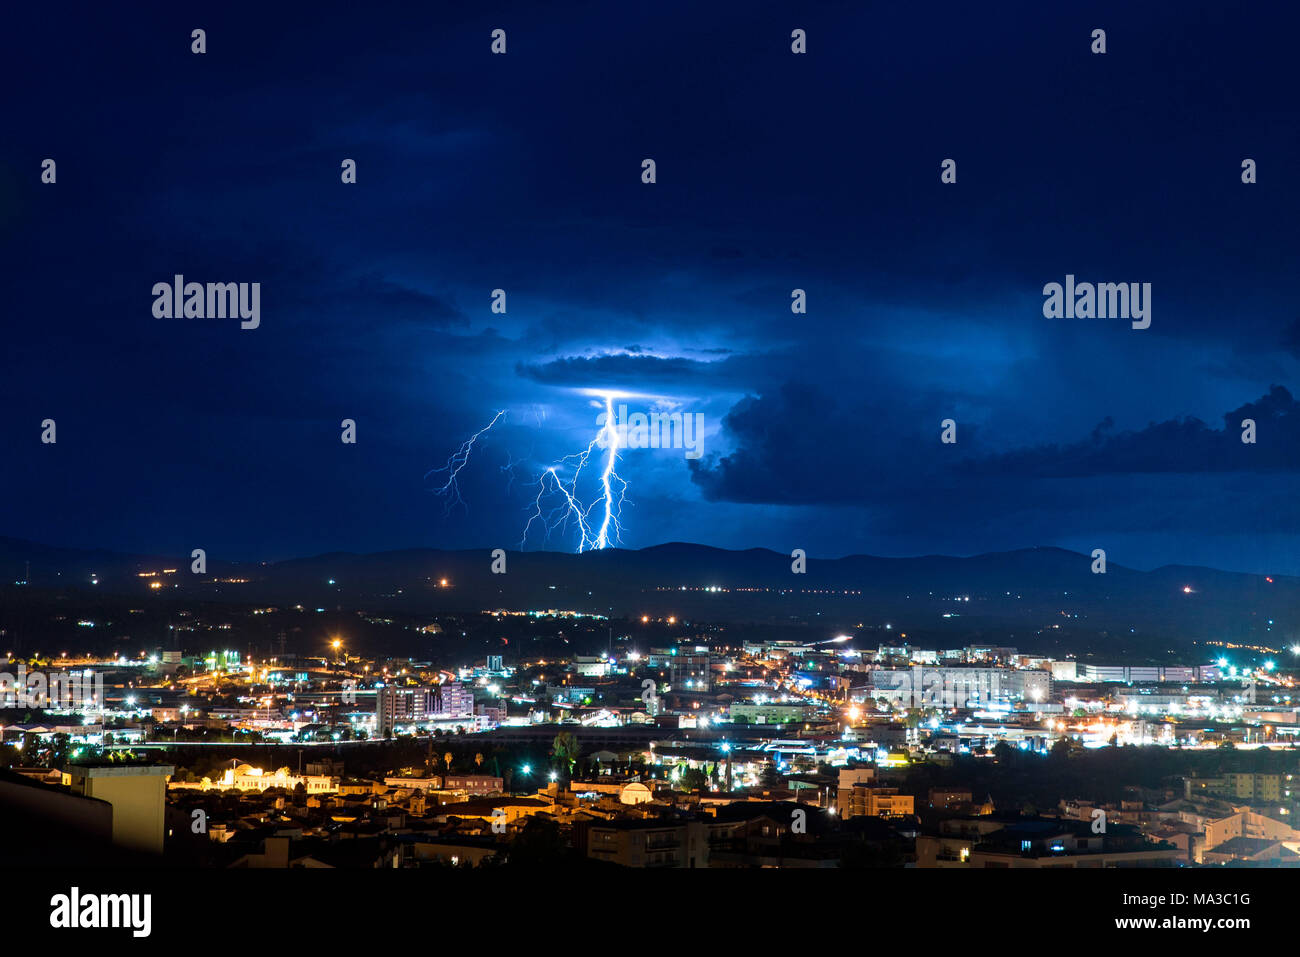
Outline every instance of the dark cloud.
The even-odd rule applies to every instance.
[[[1300,318],[1297,318],[1284,328],[1281,340],[1281,346],[1293,357],[1300,358]]]
[[[209,54],[188,54],[189,15],[162,2],[56,18],[31,5],[11,10],[0,45],[14,74],[42,78],[8,110],[0,168],[0,251],[6,263],[6,347],[0,358],[0,436],[8,453],[0,494],[23,505],[0,534],[151,550],[206,534],[213,549],[246,556],[421,544],[470,547],[518,541],[527,477],[592,440],[592,388],[665,396],[706,417],[706,459],[630,455],[627,545],[652,545],[668,534],[725,546],[776,545],[797,534],[812,553],[954,551],[1084,542],[1101,530],[1127,535],[1131,565],[1180,554],[1222,554],[1242,566],[1292,561],[1295,514],[1283,487],[1300,465],[1294,391],[1300,338],[1292,292],[1300,182],[1277,171],[1297,150],[1291,12],[1256,9],[1248,19],[1210,0],[1190,0],[1177,13],[1131,5],[1108,13],[1112,53],[1088,55],[1089,25],[1058,5],[1026,4],[991,33],[984,9],[818,4],[800,12],[810,54],[789,54],[789,4],[759,0],[739,19],[729,8],[670,1],[653,9],[595,3],[324,6],[315,18],[239,0],[208,11]],[[150,285],[174,274],[263,284],[263,324],[256,332],[149,315]],[[1043,319],[1041,287],[1064,278],[1153,283],[1153,326]],[[468,508],[449,519],[422,477],[501,408],[509,408],[461,477]],[[32,442],[32,422],[60,417],[58,449]],[[485,41],[507,13],[511,53],[493,58]],[[59,185],[41,186],[34,162],[58,157]],[[1260,160],[1259,184],[1239,183],[1241,156]],[[355,449],[336,441],[342,417],[359,421]],[[939,445],[940,421],[958,420],[958,445]],[[944,157],[958,159],[958,184],[938,183]],[[357,185],[338,182],[342,158],[358,160]],[[1240,443],[1240,419],[1257,419],[1258,444]],[[658,183],[639,182],[643,157],[658,160]],[[809,313],[790,313],[791,289],[807,290]],[[508,291],[508,313],[490,312],[494,288]]]
[[[1300,405],[1283,386],[1273,386],[1267,394],[1224,415],[1224,428],[1216,431],[1195,417],[1153,423],[1142,429],[1112,434],[1113,418],[1107,417],[1085,438],[1072,443],[1043,445],[974,457],[959,451],[987,439],[984,429],[958,423],[958,444],[941,444],[938,415],[899,403],[888,407],[846,402],[810,385],[788,382],[772,395],[746,398],[734,406],[724,419],[724,431],[736,450],[691,464],[692,478],[709,500],[777,504],[876,504],[900,491],[928,488],[953,492],[969,502],[979,483],[991,480],[985,491],[1000,493],[1009,501],[1023,502],[1024,491],[1034,480],[1147,474],[1300,471]],[[1254,419],[1256,443],[1242,443],[1242,420]]]
[[[334,304],[341,310],[345,309],[384,321],[399,320],[421,323],[436,328],[467,325],[468,319],[460,309],[441,297],[407,287],[375,274],[359,277],[355,282],[333,290]]]
[[[577,387],[606,386],[636,386],[642,390],[665,384],[679,384],[690,381],[692,377],[711,374],[710,363],[679,357],[670,358],[635,354],[562,358],[539,364],[519,364],[518,374],[537,382]]]
[[[1038,446],[967,463],[972,474],[1008,474],[1023,477],[1071,477],[1111,474],[1300,471],[1300,405],[1283,386],[1273,386],[1269,393],[1224,415],[1224,428],[1216,430],[1194,417],[1149,424],[1145,429],[1108,434],[1114,420],[1108,417],[1084,440],[1071,444]],[[1255,422],[1255,443],[1243,443],[1244,420]]]

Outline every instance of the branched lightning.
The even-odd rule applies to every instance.
[[[500,467],[501,471],[509,476],[506,489],[506,494],[509,495],[513,487],[515,479],[515,468],[527,460],[516,460],[511,452],[507,451],[507,462]],[[531,448],[529,454],[531,456]]]
[[[617,471],[621,441],[613,406],[615,393],[593,393],[603,400],[605,420],[584,450],[565,456],[543,470],[535,482],[537,490],[519,547],[524,550],[535,524],[541,524],[544,541],[549,541],[553,534],[565,534],[576,526],[579,552],[603,549],[621,541],[621,512],[626,500],[627,484]],[[485,426],[462,443],[442,467],[426,473],[425,478],[446,473],[444,483],[433,491],[446,500],[446,514],[450,515],[456,506],[466,507],[460,493],[458,477],[469,462],[476,441],[507,413],[501,409]],[[507,463],[499,468],[508,475],[507,495],[513,486],[515,468],[524,463],[507,453]],[[581,491],[578,485],[589,465],[594,469],[600,463],[594,498],[586,499],[593,489],[589,478]],[[540,425],[545,413],[534,407],[534,413]]]
[[[500,418],[506,414],[506,410],[500,410],[486,426],[473,434],[449,457],[445,466],[429,471],[425,476],[426,481],[430,475],[447,473],[447,479],[443,486],[435,490],[435,494],[446,498],[446,514],[450,514],[455,505],[466,506],[461,496],[457,479],[460,472],[468,464],[473,447],[478,438],[493,427]]]
[[[571,521],[576,524],[579,536],[578,552],[602,549],[620,541],[621,531],[620,516],[626,496],[627,484],[616,472],[620,444],[613,407],[613,395],[605,394],[605,423],[584,451],[566,456],[543,472],[537,481],[538,492],[520,544],[521,549],[525,546],[534,523],[540,521],[544,529],[544,539],[548,540],[553,532],[566,530]],[[599,480],[600,495],[588,504],[584,505],[578,491],[578,483],[583,471],[598,448],[603,446],[604,459]],[[567,484],[560,476],[561,467],[572,467],[572,473]],[[561,500],[550,506],[546,503],[549,495],[553,500],[556,492]]]

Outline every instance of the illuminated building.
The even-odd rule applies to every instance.
[[[765,703],[767,704],[731,704],[729,711],[733,723],[742,724],[777,725],[803,722],[812,711],[808,706],[800,704]]]
[[[413,725],[449,719],[472,718],[474,714],[474,699],[472,690],[457,682],[446,682],[438,685],[416,688],[379,688],[376,693],[376,726],[379,734],[385,734],[400,725]]]
[[[591,858],[636,868],[701,868],[709,866],[709,846],[707,824],[698,821],[618,820],[610,822],[583,822],[577,825],[577,846]]]
[[[839,797],[841,812],[845,819],[860,816],[887,817],[900,817],[914,814],[914,796],[900,793],[899,789],[863,784],[854,784],[847,794],[841,790]]]
[[[160,854],[163,850],[166,800],[165,783],[175,769],[171,765],[76,764],[66,767],[70,792],[103,801],[112,806],[112,839],[114,844],[126,848]]]
[[[709,654],[686,654],[671,656],[668,661],[670,686],[676,691],[690,690],[708,692],[712,687],[711,666],[712,660]]]
[[[282,767],[271,773],[247,764],[240,764],[227,770],[215,781],[205,776],[201,782],[174,782],[170,787],[175,790],[220,790],[265,791],[272,788],[280,788],[291,791],[300,785],[310,794],[334,793],[339,790],[339,777],[323,775],[296,775],[291,773],[287,767]]]

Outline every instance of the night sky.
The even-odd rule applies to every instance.
[[[11,7],[0,44],[8,76],[0,181],[4,289],[2,534],[62,545],[241,559],[409,547],[518,548],[543,471],[594,439],[601,392],[624,391],[628,408],[704,414],[703,458],[689,462],[680,449],[626,451],[622,544],[634,548],[675,540],[833,555],[969,554],[1037,545],[1106,549],[1110,561],[1144,569],[1174,562],[1299,575],[1297,477],[1300,466],[1300,309],[1296,306],[1300,155],[1294,12],[1227,5],[946,4],[444,3],[314,5],[310,14],[254,4]],[[1070,274],[1081,281],[1152,283],[1151,328],[1135,331],[1125,319],[1045,319],[1042,286]],[[179,273],[194,282],[260,282],[261,327],[249,331],[233,319],[154,318],[152,286]],[[438,493],[449,454],[505,409],[458,476],[463,506]],[[574,550],[573,524],[545,538],[535,523],[526,546]],[[490,53],[492,29],[507,30],[507,55]],[[957,420],[957,444],[940,444],[942,419]],[[808,54],[790,52],[792,29],[807,30]],[[791,314],[793,288],[807,290],[808,314]],[[1092,29],[1107,30],[1107,54],[1090,53]],[[207,53],[191,54],[191,29],[207,30]],[[1257,420],[1258,443],[1239,441],[1244,417]],[[957,160],[957,184],[939,182],[944,158]],[[357,421],[356,445],[339,441],[343,418]],[[339,181],[344,158],[357,160],[357,184]],[[40,443],[44,418],[57,421],[57,444]],[[57,183],[40,183],[44,158],[57,160]],[[1240,181],[1246,157],[1258,161],[1258,183]],[[657,183],[641,183],[644,158],[657,161]],[[490,311],[495,288],[507,291],[507,314]]]

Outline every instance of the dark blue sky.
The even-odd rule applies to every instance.
[[[622,542],[634,548],[669,540],[838,554],[972,553],[1041,544],[1092,550],[1134,567],[1181,563],[1300,574],[1297,256],[1300,138],[1294,76],[1296,13],[1196,3],[1063,9],[1057,4],[537,4],[317,5],[295,14],[272,4],[217,3],[194,8],[22,6],[8,12],[2,50],[10,78],[0,169],[5,318],[0,533],[60,544],[244,558],[401,547],[517,547],[543,471],[596,435],[592,390],[635,392],[630,410],[673,409],[705,415],[704,457],[692,465],[679,450],[629,450],[618,468],[628,485]],[[242,332],[235,320],[154,318],[151,287],[179,273],[194,281],[261,282],[261,328]],[[1138,331],[1122,320],[1044,319],[1042,287],[1070,273],[1083,281],[1152,283],[1152,327]],[[504,408],[458,478],[465,506],[448,511],[432,469]],[[958,420],[958,444],[940,445],[940,420]],[[1241,444],[1238,422],[1255,417],[1259,443]],[[808,290],[808,315],[790,314],[794,287]],[[357,445],[338,441],[342,418],[358,421]],[[939,183],[941,160],[957,159],[958,183]],[[507,30],[508,55],[488,52],[495,27]],[[808,54],[789,52],[794,27],[808,31]],[[1259,162],[1258,184],[1240,183],[1244,157]],[[207,30],[207,54],[190,54],[192,28]],[[358,184],[340,183],[342,159],[358,161]],[[40,184],[43,158],[57,160],[57,185]],[[39,443],[45,417],[57,420],[57,445]],[[1107,30],[1107,54],[1089,53],[1095,27]],[[643,158],[656,159],[658,183],[641,184]],[[490,312],[493,288],[507,291],[507,314]],[[561,530],[547,547],[577,545]]]

